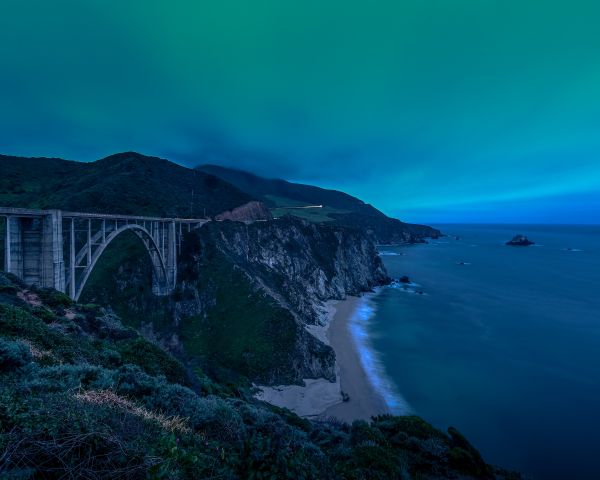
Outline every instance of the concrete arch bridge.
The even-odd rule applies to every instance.
[[[150,257],[153,268],[153,292],[157,295],[167,295],[175,289],[177,277],[177,258],[181,251],[183,232],[198,228],[210,220],[97,214],[54,210],[40,210],[0,207],[0,217],[6,217],[4,236],[4,270],[16,275],[28,284],[54,288],[69,295],[74,300],[78,300],[93,270],[104,251],[112,241],[122,233],[129,231],[134,233],[144,245]]]

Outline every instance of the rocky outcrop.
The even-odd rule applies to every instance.
[[[218,221],[228,220],[244,222],[264,220],[269,220],[273,218],[270,211],[263,202],[255,201],[251,201],[239,207],[229,210],[218,215],[214,218]]]
[[[303,221],[293,217],[287,217],[271,222],[246,225],[235,223],[217,226],[209,226],[202,233],[211,237],[220,250],[251,275],[259,279],[263,288],[283,306],[291,310],[304,323],[318,323],[323,301],[331,299],[345,299],[347,295],[356,295],[389,281],[387,273],[377,252],[372,238],[359,231],[336,226],[320,225]]]
[[[369,216],[350,213],[348,214],[332,214],[338,224],[362,230],[373,236],[378,244],[387,244],[424,243],[427,238],[438,238],[443,234],[438,230],[425,225],[411,224],[400,221],[400,220],[388,217],[382,214]]]
[[[534,242],[528,239],[525,235],[519,234],[515,236],[510,241],[506,242],[506,245],[513,246],[527,246],[532,245],[535,243]]]

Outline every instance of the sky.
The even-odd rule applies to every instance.
[[[427,223],[453,222],[600,223],[600,3],[596,0],[318,0],[121,1],[105,0],[0,0],[0,153],[29,156],[52,156],[90,162],[116,152],[133,150],[166,158],[188,166],[215,163],[346,191],[401,219]]]

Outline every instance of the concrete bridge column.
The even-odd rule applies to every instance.
[[[5,255],[5,271],[12,273],[23,279],[24,272],[23,269],[23,253],[22,232],[21,219],[17,217],[7,216],[6,219]]]
[[[76,247],[75,224],[75,219],[71,217],[70,221],[69,244],[69,296],[73,299],[75,299],[76,293],[76,253],[75,249]]]
[[[53,288],[65,293],[65,275],[63,251],[63,237],[62,214],[60,210],[52,210],[43,218],[42,233],[41,280],[41,286]]]
[[[176,224],[173,220],[166,225],[167,233],[167,244],[165,250],[165,262],[167,273],[167,282],[169,290],[171,291],[175,288],[177,281],[177,237]]]
[[[65,292],[65,279],[62,240],[62,217],[60,211],[54,210],[45,215],[24,217],[14,216],[8,216],[6,224],[5,257],[5,270],[20,277],[25,283],[42,287],[50,287]]]

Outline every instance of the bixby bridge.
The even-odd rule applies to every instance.
[[[15,274],[28,284],[52,288],[68,294],[73,300],[78,300],[91,273],[105,249],[121,233],[129,231],[137,235],[149,253],[153,268],[153,291],[157,296],[171,293],[176,286],[177,274],[177,258],[181,251],[183,233],[203,225],[209,219],[192,219],[115,215],[73,212],[58,210],[41,210],[0,207],[0,217],[5,217],[4,266],[5,271]]]

